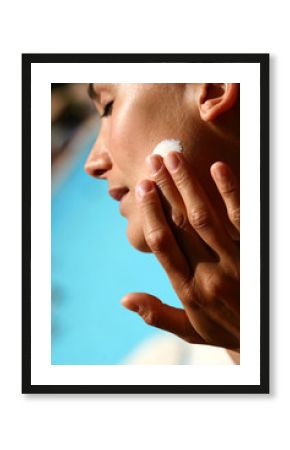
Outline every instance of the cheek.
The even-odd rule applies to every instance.
[[[129,174],[131,179],[138,181],[147,174],[146,170],[145,159],[147,155],[151,153],[156,144],[164,134],[161,126],[160,115],[156,113],[156,108],[151,108],[144,104],[140,100],[129,102],[125,105],[112,117],[110,135],[110,147],[114,162],[123,173]]]
[[[130,120],[129,116],[124,115],[115,119],[112,122],[111,128],[110,151],[112,156],[114,171],[117,176],[117,178],[120,177],[120,182],[126,184],[131,190],[144,174],[145,166],[145,160],[144,143],[141,138],[139,131],[137,132],[134,126],[134,122]]]

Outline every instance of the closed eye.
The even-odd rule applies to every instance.
[[[107,103],[104,108],[104,112],[101,116],[101,118],[105,117],[111,114],[112,112],[113,103],[115,102],[112,101],[108,103]]]

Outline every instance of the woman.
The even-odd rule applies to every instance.
[[[122,298],[122,305],[138,314],[149,324],[173,333],[191,343],[214,345],[239,352],[240,344],[239,331],[240,327],[239,270],[239,126],[240,107],[239,100],[239,85],[232,83],[197,83],[193,84],[89,84],[89,92],[102,119],[100,132],[85,165],[86,172],[95,178],[108,180],[110,195],[120,202],[120,213],[128,219],[127,235],[131,244],[140,251],[154,253],[165,270],[182,305],[182,309],[174,308],[145,293],[131,293]],[[152,150],[162,139],[176,139],[182,143],[184,153],[170,152],[164,159],[158,155],[152,155]]]

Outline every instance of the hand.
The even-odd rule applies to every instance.
[[[239,351],[240,341],[240,318],[239,246],[228,234],[226,225],[221,220],[216,210],[198,181],[191,166],[187,162],[182,155],[172,151],[164,160],[158,155],[150,156],[156,170],[152,176],[154,180],[143,180],[137,187],[136,194],[143,217],[144,231],[146,242],[165,270],[175,291],[185,309],[174,308],[162,302],[154,296],[144,293],[131,293],[122,298],[122,304],[129,309],[138,313],[148,324],[171,332],[191,343],[204,344],[218,346]],[[225,204],[229,219],[236,229],[239,230],[239,188],[231,170],[225,163],[217,162],[211,168],[211,175]]]

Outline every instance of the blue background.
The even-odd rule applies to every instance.
[[[52,335],[51,364],[120,364],[129,353],[146,338],[162,332],[145,324],[139,316],[125,309],[119,302],[126,293],[137,291],[150,293],[176,307],[179,303],[167,277],[154,255],[139,252],[130,245],[126,237],[127,219],[120,215],[119,204],[108,196],[106,181],[93,179],[85,173],[83,167],[88,153],[94,141],[80,153],[72,169],[67,172],[61,184],[53,191],[52,198]]]

